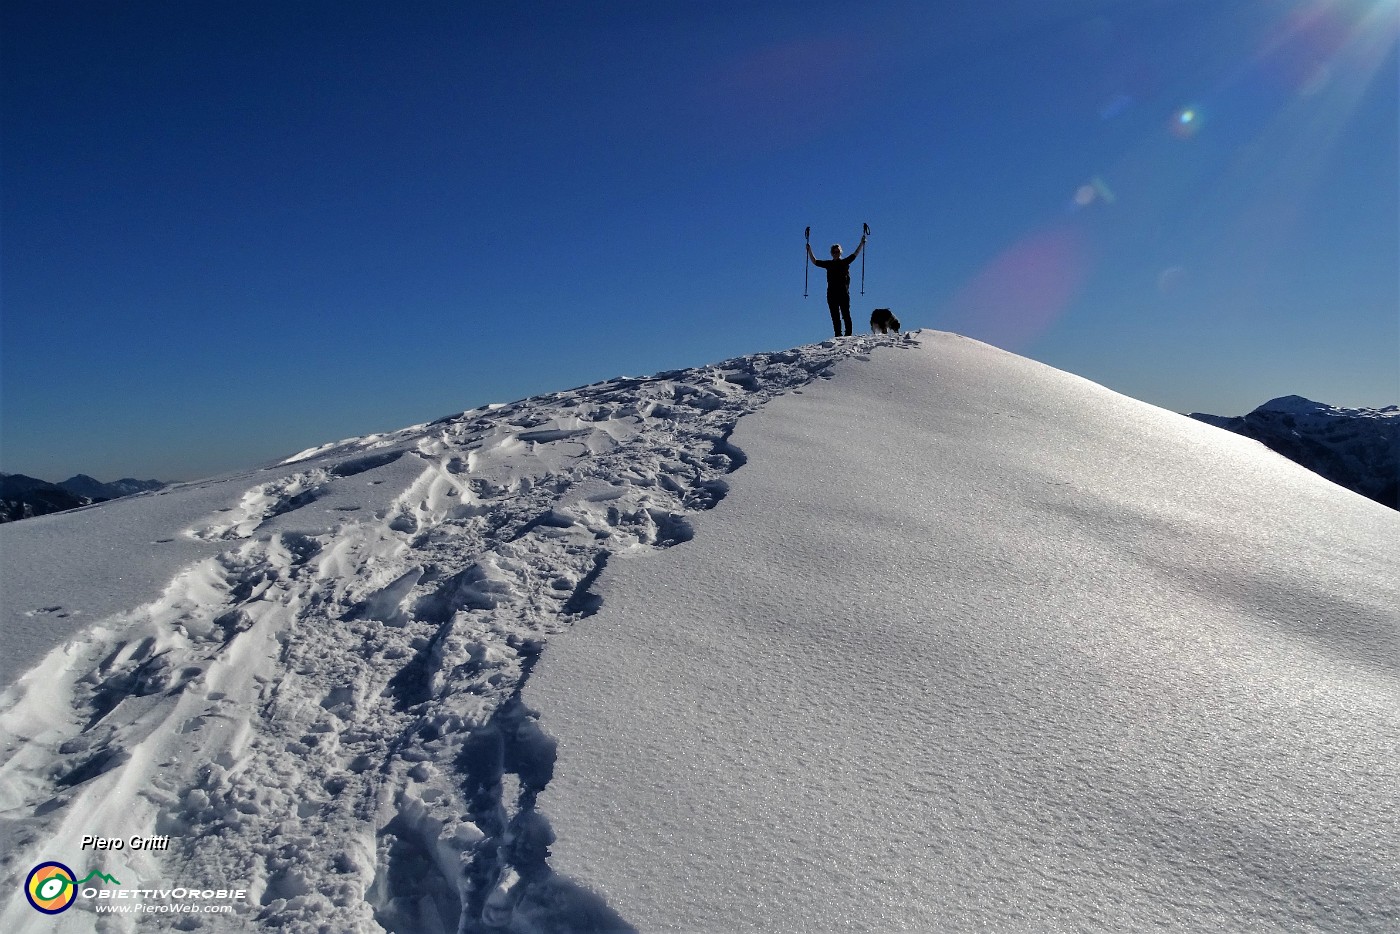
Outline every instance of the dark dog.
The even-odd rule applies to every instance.
[[[872,334],[877,332],[882,334],[890,332],[899,333],[901,326],[900,322],[888,308],[876,308],[872,313],[870,320]]]

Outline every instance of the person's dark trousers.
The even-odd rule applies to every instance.
[[[848,293],[836,293],[828,292],[827,299],[834,329],[834,336],[843,336],[842,326],[844,323],[844,336],[852,336],[852,322],[850,314],[850,297]]]

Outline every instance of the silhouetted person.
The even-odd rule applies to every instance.
[[[832,245],[830,249],[832,258],[828,260],[820,260],[816,258],[808,243],[807,254],[812,263],[826,270],[827,280],[827,300],[832,320],[835,336],[844,336],[848,336],[852,335],[852,323],[850,311],[850,276],[849,267],[864,247],[867,238],[863,235],[859,245],[849,258],[842,258],[842,247],[838,244]]]

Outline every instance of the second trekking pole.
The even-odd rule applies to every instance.
[[[804,298],[808,297],[808,271],[809,265],[808,258],[804,252]],[[807,244],[806,249],[810,253],[810,225],[805,229],[804,238]]]
[[[863,249],[861,255],[862,260],[861,283],[861,294],[865,295],[865,252]],[[870,231],[867,223],[863,223],[863,239],[868,238]]]

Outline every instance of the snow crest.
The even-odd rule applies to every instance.
[[[414,428],[312,448],[269,470],[276,474],[184,534],[228,548],[181,571],[155,602],[104,620],[54,652],[0,696],[0,820],[9,843],[0,859],[8,877],[22,879],[30,866],[53,857],[149,886],[189,884],[247,888],[233,915],[146,915],[142,922],[184,930],[392,931],[631,930],[594,894],[551,872],[546,861],[554,833],[533,805],[553,774],[556,745],[520,694],[549,636],[597,611],[590,587],[612,556],[688,541],[690,512],[713,507],[727,492],[725,476],[745,462],[729,439],[738,418],[877,347],[914,344],[907,336],[836,341],[642,378],[627,377],[501,406],[489,406]],[[82,835],[129,838],[137,827],[172,840],[167,852],[96,852],[76,846]],[[16,886],[0,916],[4,931],[53,930],[53,920],[31,910]],[[99,925],[93,899],[79,899],[62,929],[89,930]]]

